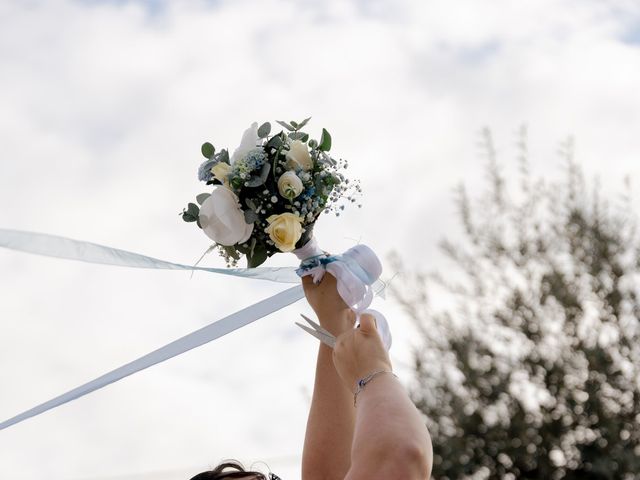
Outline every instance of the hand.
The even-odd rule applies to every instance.
[[[351,329],[341,334],[337,339],[333,354],[333,361],[336,369],[343,382],[348,389],[353,391],[358,380],[373,372],[381,370],[392,371],[391,363],[387,352],[378,333],[374,316],[367,314],[362,314],[360,321],[360,326],[356,329]]]
[[[337,285],[336,278],[327,271],[319,284],[314,284],[310,275],[303,277],[302,282],[306,298],[316,314],[321,325],[331,331],[331,326],[338,322],[342,322],[345,318],[349,319],[350,326],[354,326],[355,316],[349,307],[340,296],[337,290]]]

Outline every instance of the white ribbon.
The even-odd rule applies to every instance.
[[[297,285],[228,316],[185,336],[76,388],[0,423],[1,430],[64,404],[149,367],[216,339],[228,333],[251,323],[304,297],[303,288]],[[0,247],[48,256],[94,263],[141,268],[184,270],[200,270],[215,273],[287,283],[297,283],[301,280],[293,267],[278,268],[229,269],[211,268],[183,265],[101,245],[52,235],[14,230],[0,229]],[[381,270],[380,262],[371,249],[363,245],[357,245],[341,255],[332,257],[330,262],[314,271],[314,278],[322,279],[325,269],[337,278],[338,290],[342,298],[358,314],[367,312],[366,307],[370,304]],[[305,260],[315,256],[327,257],[318,247],[314,239],[297,251]],[[369,311],[376,316],[378,328],[385,343],[389,349],[391,338],[386,320],[379,312]]]
[[[0,228],[0,247],[52,257],[75,260],[92,263],[140,268],[183,270],[198,270],[227,275],[267,280],[283,283],[299,283],[300,279],[295,272],[295,268],[289,267],[266,267],[242,269],[213,268],[193,266],[174,263],[123,250],[83,241],[53,235]]]
[[[156,350],[65,393],[0,423],[0,430],[69,402],[142,370],[212,341],[232,331],[247,325],[304,297],[304,292],[300,285],[290,288],[219,320],[170,343]]]

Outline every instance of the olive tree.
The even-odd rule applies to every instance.
[[[640,306],[637,281],[640,270],[640,252],[629,178],[619,194],[605,199],[597,182],[591,188],[574,158],[572,138],[561,144],[559,153],[564,171],[559,182],[534,177],[530,170],[525,126],[517,133],[518,175],[510,182],[498,164],[490,130],[483,129],[481,144],[487,161],[488,187],[472,201],[464,184],[455,191],[462,235],[454,241],[443,239],[440,246],[451,267],[445,272],[405,272],[405,282],[391,285],[392,294],[413,320],[420,334],[413,350],[415,381],[410,393],[424,415],[434,443],[434,478],[621,479],[639,478],[640,464]],[[398,256],[394,256],[397,270],[405,271]]]

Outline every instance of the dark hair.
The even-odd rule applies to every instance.
[[[201,472],[190,479],[191,480],[214,480],[241,479],[250,476],[254,476],[256,480],[281,480],[276,476],[270,473],[268,478],[263,473],[252,471],[246,471],[240,462],[233,460],[227,460],[220,464],[214,469],[210,471]]]

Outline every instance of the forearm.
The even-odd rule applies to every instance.
[[[355,412],[352,393],[345,387],[335,369],[332,358],[332,350],[322,343],[318,353],[313,396],[307,424],[302,461],[302,479],[307,480],[343,480],[350,467],[350,457],[355,421]],[[352,322],[346,314],[332,319],[320,319],[324,326],[335,335],[352,327]]]
[[[429,478],[432,462],[432,448],[429,434],[418,411],[397,379],[387,374],[382,374],[370,382],[358,396],[356,421],[351,459],[352,467],[346,479],[353,480],[364,478],[372,480],[386,478],[402,478],[408,480],[421,480]]]

